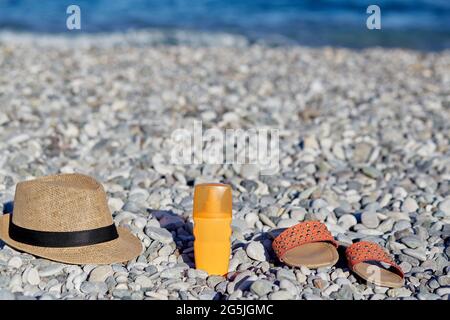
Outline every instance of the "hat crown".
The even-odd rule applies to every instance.
[[[111,225],[113,221],[107,202],[107,197],[102,185],[88,175],[76,174],[63,174],[44,177],[33,180],[18,183],[16,187],[12,219],[13,223],[21,227],[34,230],[57,232],[65,232],[89,230]]]

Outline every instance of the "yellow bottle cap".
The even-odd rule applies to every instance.
[[[196,184],[194,192],[193,218],[232,218],[232,199],[231,188],[228,184],[212,183]]]

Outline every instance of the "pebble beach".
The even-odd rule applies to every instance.
[[[243,38],[226,34],[173,34],[169,37],[158,33],[141,32],[106,36],[62,37],[0,34],[0,212],[10,212],[17,182],[49,174],[77,172],[93,176],[102,183],[109,197],[108,203],[116,224],[127,228],[142,241],[143,251],[139,257],[127,263],[108,265],[65,265],[19,252],[0,241],[0,299],[51,299],[276,300],[284,299],[329,300],[379,300],[388,299],[449,300],[450,293],[450,51],[430,52],[375,48],[355,50],[328,47],[274,46],[248,42]],[[204,128],[273,128],[279,130],[279,172],[271,175],[259,175],[256,165],[236,164],[215,165],[207,164],[178,165],[170,162],[172,132],[196,120],[202,122]],[[194,267],[192,205],[194,185],[203,182],[221,182],[231,184],[233,191],[232,251],[228,275],[212,276]],[[281,230],[306,220],[323,221],[340,245],[340,260],[332,268],[291,268],[279,262],[271,247],[273,238]],[[361,240],[376,242],[386,249],[405,272],[405,286],[393,289],[367,284],[349,270],[343,253],[346,246]]]

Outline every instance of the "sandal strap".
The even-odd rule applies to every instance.
[[[322,242],[324,241],[332,243],[335,247],[339,247],[337,243],[334,239],[332,235],[324,224],[318,221],[306,221],[293,226],[288,228],[275,238],[272,244],[273,249],[279,259],[282,260],[283,255],[289,250],[307,243],[318,242]]]
[[[375,243],[366,241],[360,241],[349,246],[346,250],[346,257],[350,268],[352,271],[354,266],[359,263],[369,261],[377,261],[386,263],[393,267],[398,275],[400,275],[403,279],[404,274],[401,268],[396,264],[388,253],[379,245]]]

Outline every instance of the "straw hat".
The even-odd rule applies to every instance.
[[[79,174],[61,174],[18,183],[16,189],[13,214],[0,215],[0,239],[12,247],[25,252],[52,260],[73,264],[107,264],[128,261],[139,255],[142,249],[141,242],[125,228],[115,226],[107,204],[107,197],[102,185],[91,177]]]

